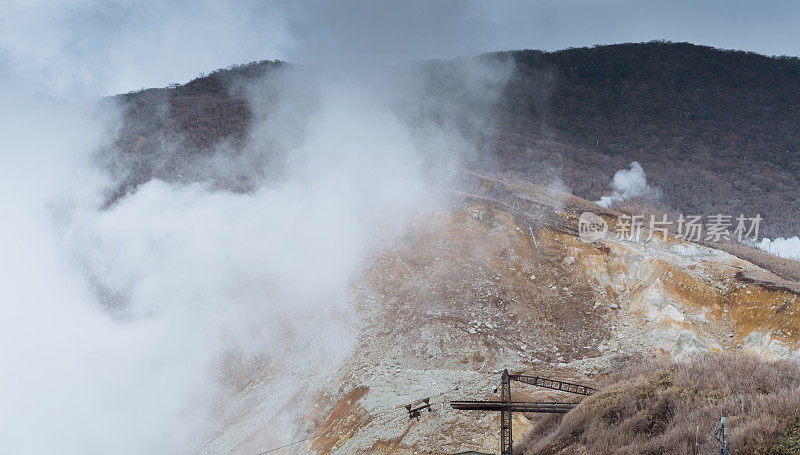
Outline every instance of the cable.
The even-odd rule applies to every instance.
[[[496,377],[497,373],[484,373],[474,372],[479,374],[479,377],[473,379],[434,395],[428,396],[431,406],[438,404],[444,404],[447,400],[436,401],[435,399],[451,393],[462,388],[484,381],[491,378],[492,379]],[[370,420],[380,419],[384,416],[391,413],[394,416],[386,420],[389,422],[399,419],[406,419],[405,413],[398,413],[399,410],[405,408],[390,408],[378,413],[371,414]],[[323,436],[334,431],[334,427],[327,431],[318,435],[291,443],[259,454],[260,455],[285,448]],[[530,368],[521,371],[519,374],[528,372],[534,368]],[[418,399],[414,401],[419,401],[422,399]]]
[[[447,400],[434,401],[434,399],[451,393],[464,387],[495,377],[497,373],[479,373],[480,376],[452,388],[428,397],[432,406],[436,404],[444,404]],[[390,408],[383,411],[371,415],[370,421],[380,419],[384,416],[391,413],[394,416],[386,421],[391,422],[397,419],[406,419],[406,414],[397,412],[402,408]],[[315,439],[334,432],[335,428],[331,428],[323,433],[278,447],[273,448],[256,455],[264,455],[272,452],[290,447],[297,444]],[[529,370],[523,370],[524,373]],[[312,452],[303,452],[307,454]]]
[[[323,433],[304,439],[292,442],[282,446],[276,447],[259,453],[256,455],[262,455],[270,453],[279,450],[287,448],[300,443],[309,441],[318,438],[334,431],[333,427],[331,429]]]
[[[277,447],[272,448],[255,455],[263,455],[274,452],[279,450],[288,448],[292,446],[318,438],[331,433],[336,429],[334,427],[324,432],[304,439],[299,440]],[[495,376],[495,373],[482,373],[481,376],[472,380],[435,395],[428,397],[434,405],[433,399],[450,393],[457,390],[462,387],[475,383],[481,380],[486,380],[488,376]],[[371,415],[371,420],[377,419],[386,414],[391,413],[396,413],[400,410],[405,408],[390,408],[378,413]]]

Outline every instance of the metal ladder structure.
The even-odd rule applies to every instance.
[[[574,408],[579,403],[545,402],[514,402],[511,398],[511,380],[535,386],[585,396],[595,393],[597,389],[584,385],[547,378],[517,374],[509,374],[508,370],[504,370],[501,375],[501,383],[500,388],[501,394],[500,401],[451,401],[451,406],[457,410],[500,411],[500,427],[501,455],[512,455],[512,412],[518,412],[565,413]]]

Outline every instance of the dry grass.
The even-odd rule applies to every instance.
[[[789,361],[768,362],[753,357],[730,354],[709,354],[685,363],[640,363],[612,376],[601,392],[584,400],[581,405],[563,417],[553,416],[540,417],[515,452],[527,454],[585,453],[598,454],[677,454],[715,453],[718,448],[711,436],[722,414],[726,416],[733,454],[779,455],[800,453],[800,363]]]

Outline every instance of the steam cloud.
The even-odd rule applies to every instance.
[[[611,195],[601,197],[597,204],[604,207],[610,207],[612,204],[633,198],[644,197],[658,197],[659,193],[658,189],[652,187],[647,184],[645,172],[639,163],[635,161],[630,164],[630,169],[623,169],[618,171],[614,174],[611,186],[613,191]]]
[[[214,424],[209,409],[218,391],[216,384],[227,372],[213,369],[232,349],[264,368],[297,370],[297,364],[313,365],[309,379],[327,373],[348,349],[353,328],[346,300],[349,284],[373,247],[431,204],[408,133],[396,119],[358,93],[337,88],[310,119],[302,145],[291,153],[282,183],[261,186],[248,195],[217,191],[202,183],[180,186],[152,180],[107,210],[99,210],[104,176],[91,173],[91,168],[71,167],[82,151],[92,149],[91,138],[72,138],[73,134],[99,130],[70,109],[58,114],[76,118],[61,131],[53,131],[54,118],[35,118],[55,110],[48,104],[33,116],[19,142],[3,144],[10,162],[3,162],[3,194],[23,194],[6,213],[4,231],[3,316],[3,356],[13,368],[3,375],[4,404],[2,413],[3,447],[30,453],[179,453],[197,450]],[[47,130],[54,143],[30,144],[37,130]],[[69,155],[55,161],[51,151],[69,146],[71,138],[75,144]],[[282,428],[274,437],[291,435],[291,428]],[[3,131],[14,131],[14,125],[4,125]]]
[[[796,236],[789,238],[785,238],[779,237],[774,239],[764,238],[757,244],[757,247],[774,255],[790,259],[800,260],[800,238]]]
[[[440,206],[436,191],[428,184],[431,173],[441,179],[458,166],[458,157],[472,142],[458,133],[455,124],[475,124],[439,99],[436,106],[445,108],[435,123],[410,123],[408,100],[424,100],[428,78],[413,71],[396,77],[396,67],[361,77],[348,70],[307,69],[235,89],[248,96],[256,114],[248,147],[237,153],[218,149],[219,158],[199,160],[191,184],[150,180],[103,210],[107,189],[120,183],[96,164],[94,150],[109,148],[121,115],[111,103],[70,103],[43,96],[15,94],[12,78],[2,87],[4,99],[12,101],[0,113],[0,189],[3,193],[0,288],[0,355],[5,360],[0,377],[0,447],[11,453],[196,453],[218,433],[221,417],[229,412],[225,398],[254,378],[268,400],[273,382],[286,399],[313,391],[314,384],[334,370],[358,333],[347,299],[353,281],[371,256],[416,218]],[[468,92],[481,94],[473,104],[479,112],[501,85],[510,68],[505,63],[464,63],[448,80],[460,80]],[[247,170],[268,144],[281,151],[279,174],[269,176],[255,168],[256,186],[246,194],[223,191],[214,181]],[[270,429],[259,441],[264,447],[286,443],[295,437],[297,416],[276,408],[263,416]],[[259,108],[278,91],[282,98],[266,118],[259,115]],[[220,443],[235,445],[250,435],[242,433]]]

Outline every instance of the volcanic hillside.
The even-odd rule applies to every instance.
[[[796,285],[786,288],[774,274],[728,253],[656,233],[651,240],[629,241],[609,237],[586,244],[576,234],[578,214],[593,208],[614,227],[618,215],[577,197],[525,183],[466,172],[453,198],[453,208],[421,221],[372,262],[352,288],[351,303],[360,313],[360,337],[353,353],[321,390],[309,386],[289,395],[283,391],[286,384],[267,373],[248,378],[230,408],[226,428],[208,444],[206,453],[257,453],[259,448],[281,445],[287,435],[274,433],[271,420],[290,407],[299,408],[297,440],[311,439],[291,449],[299,453],[400,453],[435,454],[474,450],[494,453],[499,445],[497,414],[449,410],[449,399],[497,399],[492,387],[498,383],[501,368],[592,384],[605,384],[606,379],[634,359],[686,359],[701,353],[746,353],[767,359],[797,358],[800,346],[800,298]],[[548,430],[520,414],[515,417],[515,442],[535,448],[524,435],[533,427],[540,435]],[[558,393],[515,386],[515,400],[571,400]],[[430,396],[436,411],[410,421],[403,406]],[[744,276],[757,273],[766,281],[754,282]],[[702,446],[710,451],[714,443],[706,437]],[[546,445],[543,453],[552,453],[554,445]],[[558,447],[571,444],[557,439]]]

